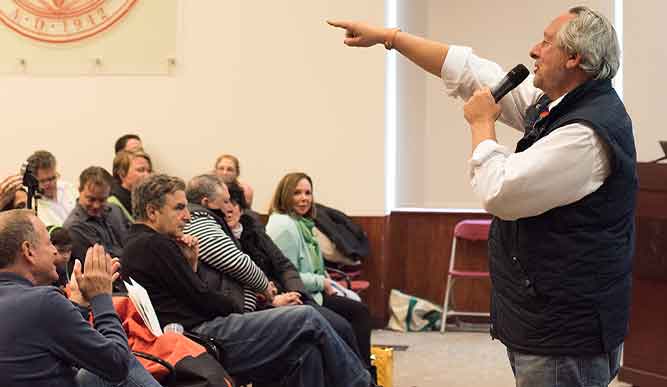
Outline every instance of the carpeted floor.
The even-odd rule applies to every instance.
[[[442,336],[439,332],[407,333],[379,330],[373,332],[372,341],[374,345],[391,345],[408,346],[404,351],[394,351],[394,378],[393,387],[493,387],[497,386],[510,387],[515,385],[513,376],[506,357],[505,347],[498,341],[491,339],[488,333],[461,332],[448,332]],[[627,384],[615,381],[611,386],[616,387],[627,387]]]

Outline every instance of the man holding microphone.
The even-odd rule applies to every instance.
[[[472,138],[472,155],[470,161],[471,185],[487,211],[494,215],[489,240],[490,271],[493,285],[491,301],[491,335],[505,343],[517,386],[607,386],[618,372],[623,341],[628,327],[631,283],[631,259],[634,248],[634,213],[637,184],[635,168],[636,156],[631,120],[611,84],[619,65],[619,45],[614,28],[604,16],[588,7],[574,7],[556,18],[544,29],[544,36],[529,52],[535,63],[532,77],[496,103],[490,89],[505,75],[497,64],[476,56],[470,48],[443,44],[414,36],[397,29],[387,29],[356,22],[330,21],[330,25],[346,29],[345,45],[356,47],[368,47],[378,44],[397,51],[431,74],[441,77],[449,94],[465,100],[464,115],[470,126]],[[513,152],[496,142],[495,123],[497,119],[525,133]]]

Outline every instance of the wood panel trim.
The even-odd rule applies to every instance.
[[[443,302],[446,285],[446,274],[448,269],[454,225],[464,219],[488,219],[490,215],[477,212],[467,212],[448,213],[440,211],[425,211],[413,212],[399,211],[387,216],[367,217],[351,217],[367,232],[372,250],[371,255],[364,259],[363,271],[371,286],[363,298],[370,308],[375,327],[385,327],[389,317],[388,301],[391,289],[397,289],[408,294],[429,300],[439,305]],[[489,279],[458,281],[454,291],[454,298],[458,308],[478,312],[489,312],[491,285]],[[466,270],[488,270],[486,242],[463,242],[458,244],[457,253],[457,267]]]

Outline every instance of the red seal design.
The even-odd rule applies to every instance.
[[[0,20],[11,29],[22,35],[38,41],[53,43],[65,43],[77,41],[91,37],[104,31],[123,18],[138,0],[0,0]]]

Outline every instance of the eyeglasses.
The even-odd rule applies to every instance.
[[[54,182],[60,177],[59,173],[55,173],[54,175],[43,179],[39,179],[38,182],[41,185],[49,183]]]

